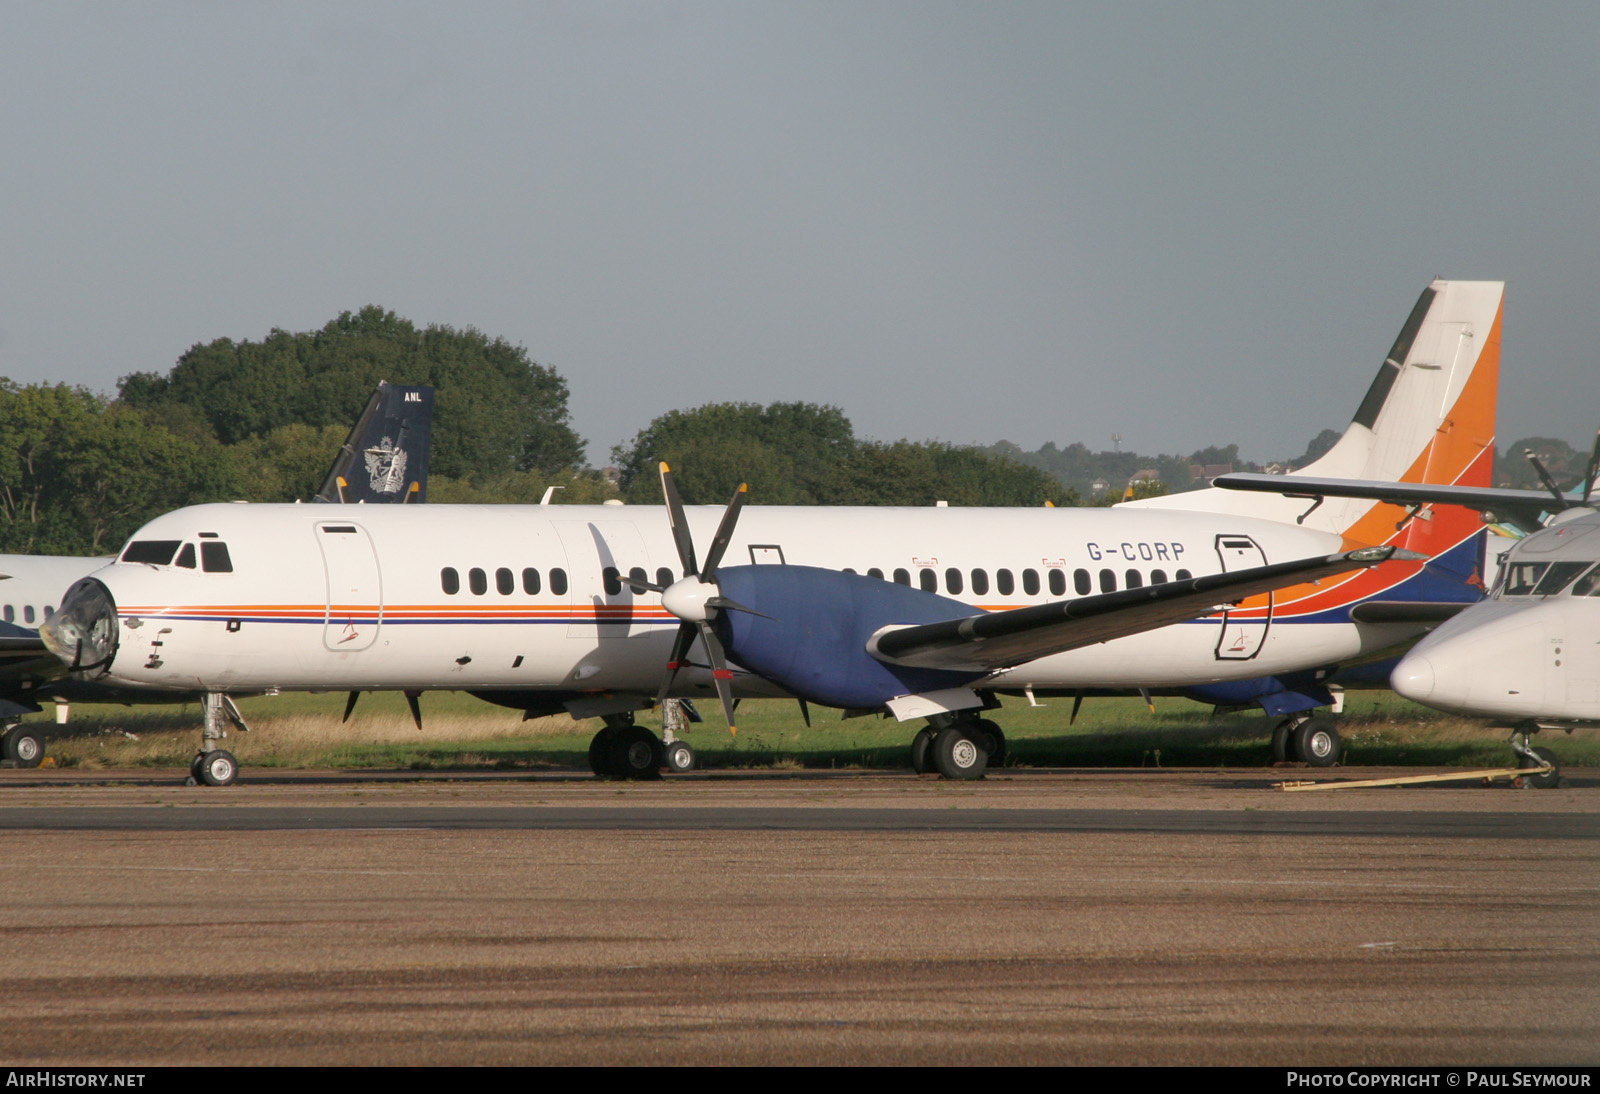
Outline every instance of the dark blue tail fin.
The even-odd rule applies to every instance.
[[[319,502],[418,503],[425,502],[433,408],[433,388],[425,386],[403,387],[381,382],[341,449],[314,500]]]

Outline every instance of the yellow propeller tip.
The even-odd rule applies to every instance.
[[[670,468],[666,461],[660,461],[658,467],[661,472],[670,472]]]
[[[738,490],[739,493],[748,493],[748,483],[740,483]]]
[[[730,735],[735,736],[737,735],[737,730],[736,726],[730,724]]]

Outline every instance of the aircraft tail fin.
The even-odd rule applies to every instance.
[[[426,498],[433,406],[433,388],[425,386],[397,386],[381,381],[338,454],[314,500],[319,502],[422,503]]]
[[[1295,474],[1335,478],[1487,486],[1492,481],[1504,282],[1434,281],[1423,291],[1341,438],[1328,453]],[[1403,508],[1366,499],[1328,499],[1313,509],[1309,500],[1270,494],[1247,494],[1248,501],[1229,500],[1229,492],[1214,487],[1130,503],[1146,507],[1203,510],[1294,522],[1341,534],[1351,541],[1373,545],[1389,543],[1432,555],[1457,535],[1425,535],[1421,529],[1397,541],[1395,524],[1407,514]],[[1412,524],[1448,524],[1443,507]]]

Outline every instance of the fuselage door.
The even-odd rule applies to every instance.
[[[376,641],[382,618],[381,582],[376,553],[365,529],[352,523],[331,521],[316,524],[315,532],[325,565],[327,595],[323,644],[328,648],[340,652],[360,651],[369,647]]]
[[[1270,624],[1273,599],[1269,592],[1264,609],[1254,608],[1245,611],[1225,611],[1222,616],[1221,633],[1214,653],[1218,660],[1247,660],[1255,657],[1264,643]],[[1250,536],[1225,534],[1216,536],[1215,546],[1223,572],[1231,572],[1268,565],[1265,553]]]
[[[554,522],[570,566],[570,603],[573,614],[568,631],[568,637],[612,639],[625,638],[649,629],[643,622],[635,623],[635,612],[660,604],[656,593],[635,594],[630,585],[618,581],[615,575],[637,567],[652,573],[646,549],[637,527],[630,521],[558,521]]]

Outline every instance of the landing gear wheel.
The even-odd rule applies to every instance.
[[[217,749],[201,754],[197,759],[196,765],[200,782],[210,786],[228,786],[234,782],[238,773],[238,764],[236,758],[226,750]]]
[[[1533,788],[1542,789],[1556,788],[1560,781],[1560,765],[1554,753],[1548,749],[1539,747],[1532,750],[1539,760],[1551,765],[1551,770],[1544,774],[1522,777],[1522,781]],[[1533,758],[1525,755],[1518,755],[1518,765],[1519,769],[1531,769],[1540,766]]]
[[[983,777],[988,761],[988,755],[980,741],[974,739],[964,727],[952,726],[939,731],[933,742],[932,752],[937,769],[945,778],[953,780],[975,780]]]
[[[1290,740],[1296,725],[1291,718],[1282,718],[1274,724],[1271,737],[1272,758],[1274,763],[1283,763],[1290,761]]]
[[[668,770],[674,773],[683,773],[694,769],[695,763],[694,751],[688,743],[680,740],[676,740],[665,746],[665,765]]]
[[[607,725],[597,732],[592,739],[588,752],[588,759],[591,769],[596,776],[606,777],[612,774],[609,758],[610,747],[617,731],[615,727]]]
[[[1300,724],[1293,732],[1292,745],[1294,757],[1313,767],[1330,767],[1338,763],[1342,755],[1342,744],[1336,727],[1332,719],[1326,716],[1313,716]]]
[[[980,745],[987,744],[987,766],[998,767],[1002,765],[1007,753],[1007,747],[1003,732],[998,724],[988,719],[979,719],[975,726],[989,739],[985,743],[980,737]]]
[[[16,767],[26,769],[37,768],[44,758],[45,750],[43,740],[36,733],[20,726],[7,730],[0,740],[0,751],[5,759],[13,762]]]
[[[911,747],[910,759],[912,769],[917,775],[930,774],[937,771],[933,758],[933,742],[937,732],[931,727],[925,727],[915,735]]]
[[[636,780],[659,778],[660,768],[665,764],[661,741],[649,730],[641,726],[629,726],[618,729],[606,753],[611,777]]]

